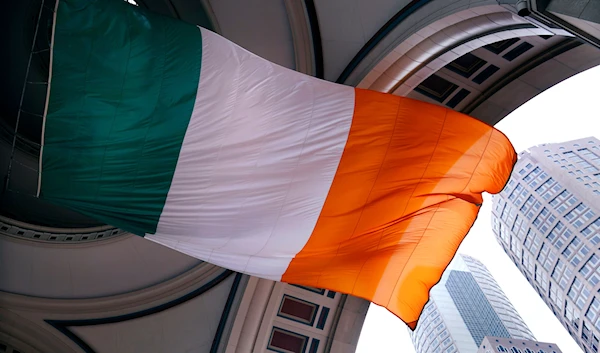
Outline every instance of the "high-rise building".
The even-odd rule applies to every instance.
[[[504,190],[493,200],[493,229],[499,242],[513,261],[572,336],[585,352],[597,352],[600,338],[600,266],[600,174],[600,140],[591,137],[562,143],[539,145],[521,153],[512,176]]]
[[[511,338],[486,336],[481,344],[477,353],[560,353],[562,352],[556,344]]]
[[[476,353],[485,336],[490,336],[534,340],[533,335],[507,298],[487,269],[481,262],[469,256],[463,255],[457,255],[443,275],[442,279],[431,291],[431,297],[424,310],[415,331],[411,332],[411,337],[417,353]]]

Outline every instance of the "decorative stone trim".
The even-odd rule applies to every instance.
[[[76,353],[80,352],[75,345],[70,343],[68,339],[56,335],[52,328],[46,325],[40,325],[24,317],[6,309],[0,307],[0,351],[10,353],[14,352],[29,353],[59,352],[64,353]]]
[[[232,272],[208,263],[203,262],[188,271],[172,279],[153,286],[132,292],[107,297],[83,299],[52,299],[26,296],[4,292],[0,292],[0,303],[12,310],[22,310],[38,312],[43,314],[45,319],[66,319],[73,320],[122,315],[135,311],[139,311],[155,307],[162,303],[172,301],[205,285],[210,282]]]
[[[304,1],[292,0],[286,0],[284,1],[292,35],[295,57],[295,70],[310,75],[315,75],[316,71],[314,59],[313,42],[310,29],[309,21]]]
[[[0,216],[0,235],[14,237],[31,241],[49,243],[84,243],[102,240],[119,236],[124,235],[129,233],[120,229],[108,226],[89,228],[53,228],[37,226],[14,220]]]

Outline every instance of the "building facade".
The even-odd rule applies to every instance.
[[[369,301],[323,289],[293,285],[250,277],[243,295],[240,300],[235,317],[232,317],[230,333],[220,348],[224,353],[238,353],[250,351],[248,347],[253,347],[253,352],[316,353],[325,352],[354,352],[369,305]]]
[[[485,266],[478,260],[472,257],[464,255],[457,255],[443,275],[442,280],[431,290],[431,297],[425,308],[415,331],[411,332],[411,337],[417,353],[475,353],[486,336],[492,336],[533,340],[533,335],[500,288]]]
[[[556,344],[511,338],[486,336],[481,344],[477,353],[562,353],[562,351],[558,348]]]
[[[493,201],[493,229],[500,244],[534,288],[575,340],[585,352],[597,352],[600,335],[600,266],[600,252],[598,248],[600,241],[600,140],[591,137],[568,142],[540,145],[521,153],[513,173],[506,187]]]

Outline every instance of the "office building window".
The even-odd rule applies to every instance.
[[[327,321],[328,315],[330,311],[330,309],[326,307],[323,307],[320,314],[319,319],[316,326],[319,329],[324,329],[325,325]]]
[[[456,84],[452,83],[445,79],[435,74],[432,74],[414,89],[415,91],[424,95],[441,103],[447,99],[458,87]]]
[[[598,171],[598,169],[597,168],[593,166],[588,164],[588,165],[585,166],[584,170],[588,172],[592,172],[593,173]]]
[[[580,291],[583,286],[583,282],[582,282],[576,277],[572,283],[568,293],[568,296],[573,300],[575,300]]]
[[[549,200],[551,197],[555,196],[558,191],[562,190],[562,186],[558,183],[555,184],[555,182],[553,178],[549,178],[549,179],[542,183],[535,191],[542,196],[545,200]]]
[[[600,283],[600,267],[597,267],[594,272],[590,275],[589,280],[589,281],[593,287],[594,286],[599,283]]]
[[[582,337],[585,341],[589,341],[590,339],[593,335],[591,331],[591,329],[586,322],[587,321],[583,321],[582,324],[582,330],[581,339]]]
[[[517,215],[514,222],[513,223],[511,230],[514,234],[516,234],[519,239],[522,239],[523,234],[520,232],[520,228],[524,222],[523,223],[523,218],[518,215]]]
[[[531,257],[530,253],[524,250],[522,250],[522,258],[521,262],[523,266],[530,275],[534,275],[534,270],[535,262],[533,258]]]
[[[547,243],[543,243],[537,257],[537,261],[541,263],[544,263],[550,251],[550,249],[547,245]]]
[[[557,307],[562,308],[562,307],[564,300],[563,294],[560,291],[558,286],[557,285],[553,285],[553,283],[550,283],[549,294],[549,296],[551,300]]]
[[[581,258],[582,259],[579,253],[575,253],[571,259],[570,262],[573,266],[577,267],[581,262]]]
[[[568,199],[571,195],[571,193],[566,190],[565,190],[562,192],[551,201],[550,200],[550,204],[554,207],[556,207],[561,203]]]
[[[446,68],[466,78],[469,78],[477,71],[487,63],[486,61],[470,53],[467,53],[446,65]]]
[[[576,324],[574,325],[579,325],[580,315],[580,311],[575,307],[574,307],[572,303],[566,300],[565,305],[564,317],[571,323]]]
[[[313,338],[311,344],[309,351],[309,353],[317,353],[319,347],[320,341],[319,339]]]
[[[303,335],[286,330],[277,327],[273,327],[267,348],[269,350],[274,351],[280,353],[304,353],[308,342],[308,337]]]
[[[548,283],[549,283],[547,271],[545,271],[542,267],[542,266],[535,265],[535,278],[536,282],[538,282],[544,290],[545,292],[548,288]]]
[[[584,306],[589,296],[590,292],[586,287],[584,287],[581,292],[575,303],[576,305],[579,309],[583,309]]]
[[[559,221],[552,230],[548,234],[546,237],[557,249],[561,249],[564,244],[569,241],[572,234],[571,230],[565,229],[564,225]]]
[[[595,215],[593,211],[589,210],[587,206],[583,203],[579,203],[574,209],[567,213],[564,217],[568,220],[573,224],[577,219],[582,219],[585,221],[589,220],[589,219]]]
[[[495,73],[500,69],[496,66],[492,64],[490,64],[476,76],[474,77],[472,81],[478,84],[480,84],[484,82]]]
[[[461,102],[471,93],[470,91],[465,89],[462,89],[452,97],[446,104],[447,106],[451,108],[455,108]]]
[[[528,248],[531,254],[537,254],[540,249],[542,242],[540,237],[530,228],[528,231],[525,242],[524,243],[525,247]]]
[[[600,300],[597,299],[599,298],[594,297],[585,315],[586,318],[593,322],[594,322],[597,317],[598,317],[598,313],[600,309]]]
[[[562,204],[560,205],[556,208],[557,212],[561,214],[565,212],[567,210],[568,206],[566,204]]]
[[[495,208],[495,212],[500,213],[503,208],[504,208],[505,204],[504,200],[500,199],[496,205]]]
[[[583,149],[578,149],[578,153],[579,151],[581,155],[587,159],[593,162],[598,161],[600,161],[600,156],[599,156],[593,152],[586,148],[581,148]]]
[[[559,259],[556,264],[553,270],[551,277],[554,279],[558,281],[560,275],[564,269],[565,267],[565,263]]]
[[[593,222],[581,231],[581,233],[585,235],[587,239],[589,239],[597,246],[600,241],[600,217]]]
[[[503,55],[503,58],[509,61],[511,61],[518,57],[532,48],[534,46],[527,42],[523,42],[513,49],[507,53]]]
[[[536,176],[540,173],[536,173],[536,171],[534,170],[523,178],[523,182],[524,180],[527,184],[528,183],[536,178]]]
[[[314,322],[319,306],[313,303],[293,297],[288,295],[284,295],[277,315],[288,319],[308,325],[312,326]]]
[[[576,237],[574,237],[569,244],[562,253],[564,256],[568,258],[571,254],[573,254],[577,252],[577,248],[581,245],[581,241]]]
[[[595,286],[600,280],[600,275],[599,270],[593,262],[594,261],[595,261],[597,265],[598,257],[594,256],[596,255],[592,255],[592,258],[586,262],[579,272],[587,279],[592,286]]]
[[[495,54],[499,54],[501,53],[514,44],[519,41],[519,38],[510,38],[512,39],[508,39],[492,43],[485,46],[483,47],[486,49],[490,51]]]
[[[554,241],[560,233],[562,224],[563,223],[559,222],[553,228],[547,235],[546,238],[551,241]]]

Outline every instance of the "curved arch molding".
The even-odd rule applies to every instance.
[[[210,352],[215,352],[221,343],[221,340],[224,335],[226,325],[235,301],[236,295],[242,287],[243,274],[236,273],[226,270],[200,287],[178,298],[151,308],[138,311],[126,314],[94,319],[62,320],[46,319],[44,321],[59,331],[71,340],[86,353],[97,353],[87,342],[73,331],[72,328],[119,323],[122,322],[141,318],[160,313],[185,303],[199,296],[216,287],[232,276],[234,276],[228,296],[211,347]]]
[[[387,91],[390,93],[396,92],[400,86],[416,73],[430,64],[440,57],[472,41],[503,32],[514,31],[525,29],[535,29],[534,25],[524,24],[515,24],[489,30],[479,34],[456,42],[449,46],[444,48],[434,55],[424,60],[418,66],[412,70],[404,77],[393,84],[392,88]],[[452,53],[449,56],[455,59],[461,55]],[[444,65],[439,65],[438,70]]]
[[[344,69],[336,81],[336,83],[344,83],[358,66],[373,50],[380,42],[402,22],[409,16],[426,4],[433,0],[413,0],[399,11],[372,36],[359,51]]]
[[[313,47],[313,51],[315,66],[315,70],[314,75],[318,78],[324,79],[324,63],[322,45],[322,41],[321,37],[320,30],[316,8],[313,0],[304,0],[305,5],[309,24],[310,26]]]
[[[129,234],[102,239],[94,242],[39,242],[6,235],[0,230],[0,291],[12,294],[50,300],[91,300],[98,303],[108,300],[114,302],[116,296],[127,298],[137,292],[152,289],[156,291],[158,287],[178,279],[185,280],[199,276],[212,266],[197,259],[136,236]]]
[[[0,308],[0,342],[21,352],[34,353],[54,352],[67,353],[79,353],[76,348],[64,341],[54,333],[51,327],[42,327],[34,322],[23,317],[4,308]]]

